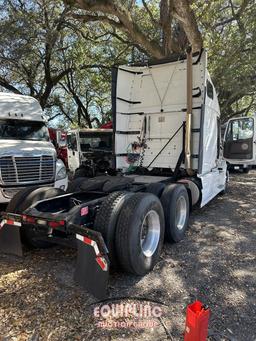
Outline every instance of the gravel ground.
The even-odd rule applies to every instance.
[[[185,322],[185,310],[187,305],[198,298],[211,308],[211,316],[209,330],[209,340],[231,340],[256,341],[256,299],[255,295],[256,279],[255,270],[256,240],[256,208],[255,204],[256,172],[252,171],[249,175],[232,174],[228,192],[225,196],[216,198],[204,208],[193,212],[190,221],[190,228],[185,239],[180,244],[166,245],[160,261],[153,271],[142,279],[122,274],[111,274],[109,294],[111,299],[122,297],[138,298],[161,301],[164,305],[162,318],[157,320],[158,326],[153,328],[139,329],[114,328],[110,330],[97,327],[98,320],[92,315],[96,300],[73,283],[72,277],[76,258],[75,251],[56,247],[50,250],[27,251],[22,259],[10,256],[0,255],[0,340],[34,341],[109,340],[182,340]]]

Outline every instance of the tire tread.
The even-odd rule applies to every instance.
[[[145,194],[143,193],[137,193],[127,201],[125,209],[122,210],[119,217],[117,227],[116,239],[118,258],[120,264],[123,270],[130,273],[135,273],[136,271],[133,266],[131,260],[129,249],[129,245],[125,242],[128,240],[129,231],[131,227],[130,224],[130,218],[132,215],[134,210]]]
[[[120,211],[122,206],[118,208],[118,211],[114,212],[120,203],[120,201],[129,193],[125,192],[117,191],[119,192],[114,192],[109,195],[104,201],[101,206],[96,216],[94,224],[94,229],[102,234],[109,251],[109,255],[111,263],[114,268],[118,268],[118,262],[116,254],[115,245],[115,241],[116,237],[115,233],[115,229]],[[116,222],[115,226],[112,227],[111,232],[109,229],[110,224],[114,219]],[[116,213],[116,217],[112,216]]]
[[[178,232],[174,229],[173,224],[173,212],[169,212],[172,207],[172,203],[171,202],[175,196],[176,192],[181,190],[179,189],[183,188],[185,190],[187,203],[188,204],[188,208],[189,210],[189,198],[188,193],[184,185],[175,183],[173,183],[166,187],[162,194],[161,199],[162,205],[164,210],[165,218],[165,227],[166,225],[165,232],[166,240],[171,243],[176,242],[178,242],[184,237],[178,234],[180,234],[179,230]],[[183,234],[186,231],[188,223],[188,218],[186,224]],[[188,215],[189,215],[189,211],[188,210]]]

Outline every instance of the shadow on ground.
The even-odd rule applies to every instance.
[[[59,248],[43,251],[26,252],[24,258],[20,259],[15,257],[0,255],[0,341],[2,336],[7,340],[46,340],[50,341],[61,340],[117,340],[121,339],[138,340],[166,340],[168,334],[163,325],[167,327],[173,340],[182,340],[185,320],[185,310],[187,305],[197,299],[201,300],[211,308],[211,317],[209,331],[209,340],[231,340],[252,341],[256,340],[255,260],[256,248],[256,209],[255,204],[256,172],[252,172],[248,175],[236,173],[231,176],[230,188],[225,196],[216,198],[204,208],[193,212],[190,222],[190,228],[185,239],[180,244],[165,245],[161,259],[153,272],[142,278],[115,273],[111,276],[109,293],[110,298],[125,297],[142,297],[163,302],[167,307],[158,328],[143,330],[122,329],[106,330],[96,327],[93,311],[95,299],[74,284],[73,277],[76,255],[72,250]]]

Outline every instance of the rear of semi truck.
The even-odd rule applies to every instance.
[[[116,168],[129,170],[138,168],[143,168],[147,174],[173,174],[178,163],[180,176],[193,180],[197,179],[201,194],[200,203],[202,207],[219,193],[225,189],[226,181],[226,163],[223,158],[221,144],[220,110],[217,95],[213,84],[207,69],[207,56],[206,51],[192,55],[191,67],[185,58],[159,64],[120,67],[114,71],[115,86],[114,97],[113,95],[116,164]]]
[[[75,280],[90,292],[100,298],[107,296],[107,286],[110,266],[135,275],[143,275],[152,270],[159,259],[164,241],[171,242],[178,242],[184,238],[189,224],[190,211],[195,206],[203,206],[218,194],[225,190],[227,177],[226,162],[223,158],[221,142],[220,111],[217,96],[207,69],[207,56],[205,51],[180,57],[160,63],[118,67],[113,69],[112,93],[113,113],[115,176],[108,173],[90,179],[81,177],[76,192],[66,193],[54,192],[47,188],[33,188],[19,192],[11,201],[0,223],[0,249],[4,252],[22,255],[21,233],[25,242],[34,247],[47,247],[52,243],[74,246],[78,248]]]

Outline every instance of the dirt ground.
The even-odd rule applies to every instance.
[[[163,316],[158,319],[158,326],[144,329],[122,328],[105,329],[97,326],[97,320],[93,315],[96,299],[80,289],[73,281],[76,253],[68,249],[54,248],[50,250],[27,251],[23,259],[10,256],[0,255],[0,341],[25,341],[119,340],[182,340],[185,323],[185,313],[187,305],[198,299],[210,307],[211,313],[209,328],[209,340],[227,340],[256,341],[256,297],[255,293],[256,283],[255,263],[256,253],[256,170],[248,175],[236,174],[231,175],[228,193],[224,196],[216,198],[204,208],[193,212],[190,221],[190,228],[185,239],[181,243],[173,245],[165,245],[161,260],[152,272],[143,278],[137,278],[122,274],[111,275],[109,294],[110,300],[127,297],[131,300],[142,297],[146,300],[156,300],[163,303]]]

